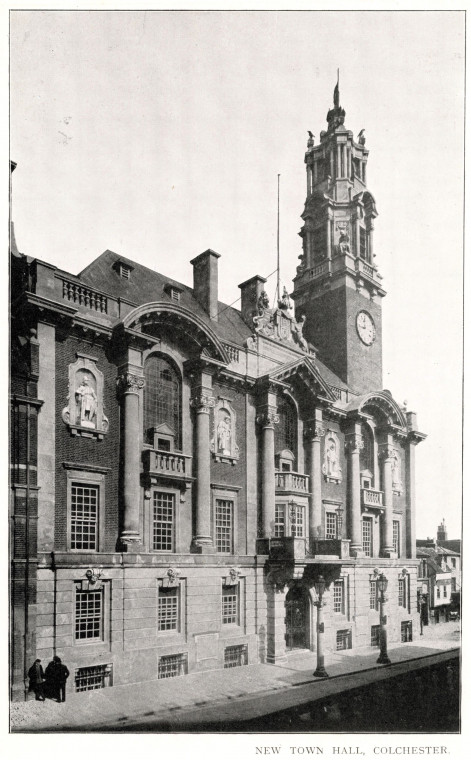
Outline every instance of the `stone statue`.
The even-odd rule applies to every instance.
[[[274,332],[273,315],[272,311],[269,307],[269,300],[266,292],[262,291],[257,302],[258,316],[254,316],[253,320],[255,332],[265,336],[272,336]]]
[[[293,320],[292,327],[292,333],[294,341],[304,350],[307,351],[308,349],[308,344],[306,340],[303,335],[303,331],[306,319],[306,315],[303,314],[298,322]]]
[[[80,386],[77,388],[76,393],[79,409],[78,413],[79,419],[79,423],[83,426],[95,427],[95,423],[94,419],[96,415],[97,407],[97,397],[95,391],[89,384],[88,376],[84,375],[81,382]]]
[[[265,311],[269,309],[269,299],[267,294],[266,291],[262,291],[260,295],[257,303],[258,313],[261,317],[265,312]]]
[[[345,232],[341,233],[339,240],[339,252],[343,254],[348,253],[350,253],[350,239],[347,231],[345,229]]]
[[[220,419],[220,421],[217,427],[217,439],[218,451],[224,454],[230,455],[231,451],[231,422],[230,417],[226,416]]]
[[[283,288],[283,293],[282,297],[278,302],[278,307],[281,309],[286,310],[290,309],[290,304],[289,295],[287,290],[285,286]]]

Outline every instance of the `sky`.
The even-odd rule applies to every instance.
[[[388,294],[383,301],[383,386],[418,415],[419,428],[429,437],[417,447],[417,537],[435,536],[438,524],[445,518],[450,539],[461,535],[462,404],[464,51],[464,13],[446,11],[228,12],[17,11],[10,14],[10,152],[18,166],[13,176],[13,217],[19,250],[76,274],[108,248],[191,286],[191,259],[209,247],[219,252],[219,299],[231,305],[239,296],[238,284],[256,274],[266,276],[276,269],[277,177],[280,173],[280,232],[281,280],[290,290],[301,250],[300,228],[306,188],[304,158],[308,128],[318,143],[340,69],[340,102],[346,113],[345,125],[356,134],[364,128],[369,151],[368,188],[375,198],[379,215],[375,223],[375,258]],[[266,283],[273,298],[276,277]]]

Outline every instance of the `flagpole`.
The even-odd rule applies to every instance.
[[[280,174],[278,174],[278,190],[277,213],[277,287],[276,285],[277,297],[279,300],[280,296]]]

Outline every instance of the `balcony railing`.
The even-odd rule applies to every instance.
[[[275,471],[275,490],[280,491],[293,492],[297,493],[308,494],[309,490],[309,476],[303,474],[290,471]]]
[[[350,554],[350,539],[343,539],[337,538],[335,539],[319,539],[311,540],[310,545],[310,552],[312,556],[317,557],[324,556],[342,559],[348,558]]]
[[[378,490],[370,489],[362,489],[362,502],[363,506],[368,507],[379,508],[383,508],[383,492]]]
[[[293,537],[285,536],[287,537],[269,538],[257,539],[257,554],[268,555],[272,559],[281,559],[285,560],[294,559],[304,559],[306,555],[306,549],[307,539],[303,538]]]
[[[89,309],[102,313],[107,313],[107,297],[104,295],[87,287],[71,281],[66,280],[62,280],[62,293],[64,299]]]
[[[181,480],[186,480],[191,479],[191,463],[192,457],[176,452],[170,452],[155,449],[144,451],[144,459],[145,467],[149,473]]]

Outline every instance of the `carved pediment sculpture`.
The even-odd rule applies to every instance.
[[[77,352],[77,359],[74,363],[69,365],[69,386],[67,399],[68,403],[62,412],[62,419],[69,428],[72,435],[78,435],[84,437],[95,437],[101,439],[108,430],[109,425],[108,420],[103,410],[103,391],[104,383],[103,374],[97,367],[97,359]]]

